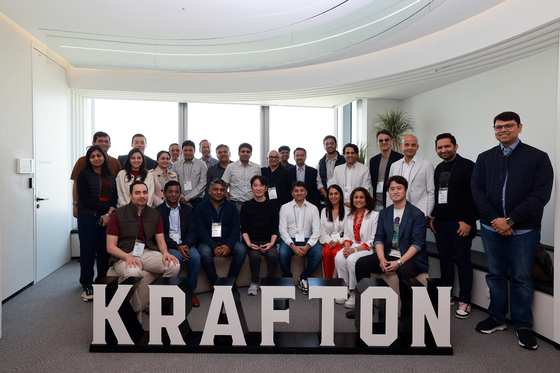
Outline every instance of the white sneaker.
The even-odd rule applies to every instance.
[[[251,283],[251,284],[248,289],[248,295],[252,296],[256,296],[260,287],[259,286],[259,285],[255,283]]]
[[[341,304],[339,305],[346,304],[344,303],[348,300],[344,298],[336,298],[335,301],[336,304]]]
[[[344,304],[345,308],[354,309],[355,307],[355,292],[351,292],[351,294],[347,301]]]

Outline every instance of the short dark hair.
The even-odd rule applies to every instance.
[[[289,153],[290,151],[291,150],[289,146],[285,145],[282,145],[284,146],[280,146],[278,149],[278,152],[281,153],[282,151],[286,151],[286,149]]]
[[[183,141],[181,148],[182,150],[185,146],[189,146],[193,147],[194,150],[196,150],[196,147],[194,142],[190,140],[187,140]]]
[[[448,138],[455,147],[456,143],[456,138],[452,135],[449,133],[441,133],[443,134],[439,134],[436,138],[435,143],[436,149],[437,147],[437,142],[442,139]]]
[[[344,145],[343,150],[343,154],[344,154],[347,147],[351,147],[357,154],[359,154],[359,150],[357,145],[350,143],[348,143]]]
[[[306,149],[305,149],[301,147],[297,147],[293,152],[295,158],[295,153],[298,151],[304,151],[305,154],[307,154]]]
[[[177,143],[173,143],[171,144],[170,144],[168,149],[170,150],[172,146],[176,145],[179,146],[179,144]]]
[[[337,142],[337,140],[335,136],[331,135],[328,135],[324,137],[323,141],[323,145],[324,145],[326,140],[331,139],[333,139],[336,146]]]
[[[266,177],[262,175],[256,175],[251,178],[250,183],[251,187],[253,185],[254,181],[259,180],[262,185],[267,186],[268,186],[268,181]]]
[[[133,134],[131,141],[132,144],[134,142],[134,138],[137,137],[143,137],[146,144],[147,144],[147,138],[142,134],[138,133],[134,135]]]
[[[504,121],[509,121],[513,120],[519,125],[521,122],[520,117],[517,113],[509,111],[507,111],[499,114],[495,117],[493,123],[495,124],[497,120]]]
[[[296,181],[292,183],[291,189],[292,193],[296,187],[304,187],[307,192],[307,187],[305,183],[302,181]]]
[[[93,136],[93,142],[96,142],[99,137],[108,137],[111,142],[110,137],[107,133],[102,131],[97,131]]]
[[[229,153],[230,151],[229,146],[228,146],[224,144],[221,144],[217,146],[216,149],[216,153],[217,153],[219,148],[225,147]]]
[[[376,136],[376,140],[377,140],[380,134],[388,135],[389,136],[391,140],[393,140],[393,136],[392,135],[387,129],[381,129],[377,131]]]
[[[202,142],[206,141],[206,143],[207,141],[210,147],[211,145],[210,141],[206,140],[208,139],[204,139],[199,142],[199,147],[203,146],[202,145]]]
[[[181,186],[179,182],[175,180],[171,180],[167,182],[164,187],[164,192],[166,192],[167,191],[169,187],[174,186],[178,186],[181,191]]]
[[[129,189],[130,195],[131,193],[132,195],[134,186],[139,185],[141,185],[140,184],[145,186],[148,191],[148,186],[142,181],[137,180],[130,184]]]
[[[400,175],[395,175],[390,177],[389,177],[386,184],[386,189],[388,190],[390,183],[394,181],[396,183],[404,186],[406,191],[408,188],[408,184],[407,179]]]
[[[250,149],[251,153],[253,149],[252,146],[248,143],[243,143],[239,145],[238,152],[241,151],[242,148],[246,148]]]
[[[223,179],[219,178],[214,178],[211,182],[209,186],[209,190],[211,189],[214,184],[219,184],[225,188],[227,188],[227,184],[226,183]]]

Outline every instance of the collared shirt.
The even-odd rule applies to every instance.
[[[332,179],[333,181],[335,168],[336,167],[336,163],[338,159],[338,153],[335,153],[335,157],[331,160],[332,159],[329,159],[328,155],[326,156],[325,161],[327,176],[327,184],[329,185],[333,184]],[[327,188],[327,185],[323,187]]]
[[[295,166],[296,168],[296,180],[299,181],[305,182],[305,174],[306,166],[304,165],[303,167]]]
[[[182,242],[180,234],[181,230],[180,223],[180,203],[178,203],[176,208],[172,208],[165,202],[167,206],[170,210],[169,219],[169,232],[178,233],[179,233],[179,244],[183,243]]]
[[[219,161],[217,159],[210,156],[207,161],[204,161],[203,157],[200,158],[201,161],[205,162],[207,169],[219,163]]]
[[[335,184],[339,185],[344,191],[345,187],[348,191],[348,195],[345,194],[345,198],[349,198],[351,191],[358,187],[362,187],[369,190],[371,186],[371,175],[370,177],[369,167],[357,162],[349,169],[347,164],[342,164],[336,167],[333,180]]]
[[[293,239],[296,235],[296,231],[299,227],[300,231],[308,241],[307,243],[311,246],[315,245],[317,243],[321,233],[321,225],[319,213],[317,207],[305,200],[300,208],[295,201],[288,202],[281,207],[280,212],[279,232],[282,239],[287,245],[289,245],[294,242]]]
[[[207,171],[206,164],[198,159],[194,158],[191,162],[186,162],[184,158],[182,158],[173,165],[172,170],[176,172],[182,189],[182,194],[186,201],[190,201],[202,197],[206,186],[207,178]],[[190,180],[191,190],[186,190],[186,186]]]
[[[250,161],[248,162],[247,166],[243,166],[242,162],[239,160],[230,164],[229,164],[224,173],[222,179],[229,184],[229,193],[231,201],[240,202],[245,202],[252,199],[253,195],[250,183],[251,178],[256,175],[261,175],[261,170],[260,166]]]

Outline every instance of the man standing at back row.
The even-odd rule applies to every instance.
[[[426,217],[430,217],[434,206],[434,167],[432,163],[416,154],[419,148],[417,136],[412,135],[407,135],[402,138],[401,148],[404,154],[404,158],[392,164],[390,169],[389,176],[399,175],[404,177],[408,181],[408,186],[406,199],[416,207],[420,209]],[[386,204],[391,204],[389,199]]]
[[[327,191],[329,186],[333,183],[335,167],[345,163],[346,162],[344,158],[337,150],[337,138],[331,135],[327,135],[323,140],[323,145],[327,153],[319,160],[318,170],[321,181],[323,187],[320,191],[323,196],[323,200],[327,198]]]
[[[253,198],[253,194],[250,181],[253,176],[257,175],[261,175],[261,169],[259,165],[254,163],[249,160],[252,154],[252,146],[247,143],[242,143],[239,147],[239,160],[229,165],[223,175],[222,179],[226,182],[229,189],[229,193],[226,191],[229,200],[235,204],[239,213],[243,204]]]
[[[459,318],[470,318],[471,304],[471,293],[473,278],[473,271],[471,257],[471,243],[476,234],[476,222],[478,215],[472,196],[470,182],[474,166],[473,162],[457,154],[458,145],[454,136],[449,133],[444,133],[436,136],[436,152],[443,161],[436,168],[434,176],[434,183],[436,188],[435,205],[430,222],[430,227],[435,235],[440,262],[442,285],[454,287],[454,268],[457,263],[459,284],[459,304],[455,316]],[[454,305],[454,299],[452,294],[450,303]]]
[[[374,189],[376,204],[375,211],[379,212],[386,207],[386,200],[385,185],[389,176],[390,167],[395,162],[403,158],[403,155],[392,150],[393,140],[391,133],[385,129],[381,129],[376,134],[376,143],[380,150],[381,153],[371,158],[369,163],[371,180],[372,185]]]
[[[147,145],[147,141],[146,137],[142,134],[136,134],[132,136],[131,148],[137,148],[141,150],[144,155],[145,159],[145,166],[148,171],[154,169],[156,165],[156,161],[152,159],[145,154],[145,149]],[[118,160],[123,168],[127,156],[126,154],[118,156]]]
[[[475,165],[472,177],[472,193],[480,215],[481,225],[481,236],[486,254],[489,272],[486,278],[490,293],[489,317],[476,326],[477,331],[488,334],[497,331],[506,329],[506,315],[508,311],[508,270],[511,277],[509,292],[510,317],[517,333],[519,346],[532,350],[537,348],[536,340],[531,332],[533,321],[531,310],[533,295],[533,282],[531,271],[537,245],[540,239],[541,223],[544,207],[550,198],[553,182],[553,171],[551,162],[547,154],[520,141],[519,136],[523,128],[519,115],[513,112],[503,112],[494,118],[494,133],[499,145],[479,155]]]

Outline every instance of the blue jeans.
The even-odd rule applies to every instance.
[[[300,278],[307,279],[321,263],[322,259],[322,251],[319,243],[318,242],[308,250],[305,256],[309,258],[307,265],[302,273],[301,272]],[[292,249],[283,241],[281,241],[279,249],[279,263],[284,277],[293,277],[291,270],[291,260],[294,253]],[[309,238],[306,238],[304,242],[296,242],[292,237],[292,241],[298,246],[302,246],[306,244]]]
[[[441,279],[446,286],[453,286],[454,282],[454,271],[456,263],[458,269],[459,291],[459,301],[469,304],[471,303],[471,294],[473,279],[473,270],[471,258],[471,247],[472,241],[476,233],[476,226],[472,227],[469,236],[465,237],[461,237],[456,233],[459,228],[459,222],[444,220],[436,218],[434,221],[434,227],[436,232],[435,237],[440,261]]]
[[[509,268],[510,280],[509,296],[510,300],[510,316],[515,329],[532,329],[533,321],[531,307],[533,296],[533,281],[531,273],[531,269],[534,259],[537,245],[540,239],[540,229],[533,230],[525,234],[513,236],[502,236],[481,226],[481,236],[486,254],[489,272],[486,278],[491,298],[488,310],[490,316],[500,324],[505,323],[508,310],[508,282],[507,277]]]
[[[109,266],[109,262],[110,256],[107,252],[106,243],[106,227],[99,227],[99,219],[104,214],[97,212],[96,216],[84,214],[78,214],[78,231],[80,243],[80,283],[84,289],[92,286],[94,275],[94,264],[97,263],[97,280],[106,276]]]
[[[198,250],[201,256],[201,263],[203,270],[204,270],[211,285],[214,285],[218,278],[213,258],[215,255],[212,248],[203,243],[199,243]],[[240,242],[236,242],[228,255],[233,257],[227,276],[229,278],[236,278],[238,275],[246,257],[246,247]]]
[[[191,247],[189,250],[189,257],[186,262],[187,268],[187,281],[191,284],[193,292],[196,288],[197,284],[197,278],[200,270],[201,264],[201,255],[195,247]],[[174,256],[178,259],[180,264],[182,265],[184,264],[182,254],[178,250],[172,249],[168,249],[169,253]]]

